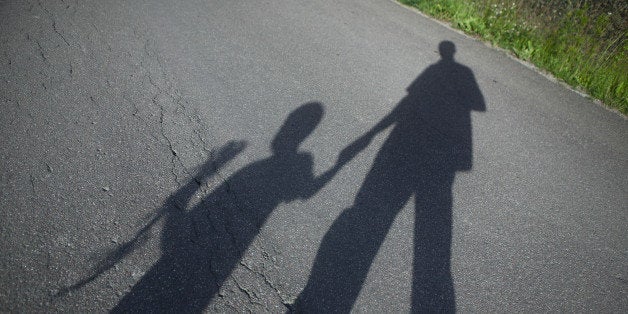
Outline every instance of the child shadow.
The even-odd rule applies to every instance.
[[[299,146],[317,126],[322,118],[324,110],[322,104],[313,102],[302,105],[289,115],[271,143],[272,156],[255,162],[241,169],[227,179],[196,206],[186,211],[187,205],[198,187],[197,179],[192,180],[171,197],[165,206],[164,225],[161,240],[162,256],[117,305],[112,312],[200,312],[205,309],[238,263],[272,211],[282,202],[290,202],[297,199],[308,199],[317,193],[339,170],[349,160],[347,151],[341,156],[333,167],[318,177],[313,176],[313,158],[310,153],[299,151]],[[231,156],[242,149],[233,143],[224,155]],[[204,167],[209,174],[225,162],[214,163]]]

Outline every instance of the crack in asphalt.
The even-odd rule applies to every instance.
[[[211,193],[211,189],[185,164],[184,155],[199,150],[214,160],[217,153],[203,134],[203,120],[196,106],[198,101],[184,95],[174,84],[170,74],[155,45],[147,35],[133,28],[133,34],[144,43],[139,53],[127,52],[125,59],[117,60],[120,64],[134,65],[132,57],[139,61],[139,79],[130,79],[133,84],[129,84],[116,91],[117,84],[106,77],[99,77],[94,82],[108,88],[96,91],[88,91],[83,96],[92,106],[94,110],[101,110],[109,104],[124,103],[129,105],[131,120],[145,128],[145,133],[167,152],[170,164],[168,168],[175,184],[181,189],[187,177],[194,181],[202,193]],[[41,90],[47,93],[53,92],[57,85],[49,73],[61,73],[67,76],[61,78],[75,81],[83,72],[84,65],[80,61],[75,64],[68,58],[69,65],[65,66],[59,62],[54,51],[64,44],[51,42],[43,34],[55,35],[71,49],[79,48],[84,62],[92,63],[94,68],[86,67],[89,71],[104,66],[97,54],[113,52],[113,48],[105,36],[106,32],[99,27],[93,20],[86,22],[94,29],[87,33],[87,43],[84,49],[79,40],[75,40],[63,30],[64,20],[59,18],[56,11],[46,8],[47,2],[37,1],[36,5],[44,11],[51,23],[32,34],[24,31],[27,41],[34,44],[36,53],[43,62],[44,70],[38,72],[45,81],[40,81]],[[230,207],[243,214],[241,219],[251,224],[255,223],[247,214],[246,210],[228,178],[220,169],[215,160],[210,162],[216,177],[217,185],[224,188],[226,199],[211,206]],[[209,227],[213,228],[223,235],[239,250],[247,249],[238,240],[237,228],[208,212]],[[240,266],[256,276],[284,303],[284,298],[279,288],[264,271],[257,270],[241,261]],[[250,303],[265,307],[258,292],[243,285],[232,273],[229,278],[233,279],[234,286],[247,297]],[[177,121],[189,128],[190,134],[184,139],[176,138]],[[143,83],[146,87],[140,96],[151,100],[144,102],[134,100],[132,90]],[[35,118],[16,96],[14,104],[32,120]],[[28,179],[33,195],[37,194],[36,177],[30,173]],[[242,311],[254,312],[254,310],[235,307],[227,301],[223,305]],[[210,270],[214,278],[219,278],[217,273],[210,261]],[[5,51],[9,65],[13,68],[13,60],[9,53]],[[73,8],[74,15],[77,11],[78,1],[75,6],[67,5],[65,9]],[[183,143],[191,145],[192,149],[179,148]],[[52,168],[46,163],[47,170],[52,173]],[[36,10],[32,4],[29,10]],[[64,66],[64,71],[56,71]],[[262,248],[263,253],[267,256],[266,250]],[[142,112],[151,112],[150,116]],[[206,203],[203,197],[200,202]]]
[[[255,292],[256,291],[250,291],[246,288],[241,285],[234,275],[230,275],[229,278],[231,278],[236,285],[237,288],[246,295],[251,303],[256,304],[261,306],[265,305],[258,301],[256,301],[260,299],[259,298]]]
[[[281,301],[281,303],[285,305],[288,301],[285,300],[281,292],[275,285],[268,277],[264,272],[260,271],[258,271],[254,269],[242,261],[238,262],[242,266],[247,270],[255,275],[256,275],[262,279],[265,285],[271,289]],[[263,254],[263,257],[267,255],[266,250],[261,252],[266,253],[266,255]]]
[[[41,56],[44,63],[47,67],[51,67],[51,65],[47,57],[45,56],[44,49],[39,41],[39,40],[34,39],[36,40],[34,40],[37,45],[40,56]],[[27,35],[27,39],[31,37]]]
[[[52,25],[54,32],[60,36],[66,44],[69,48],[70,46],[70,45],[67,39],[61,34],[57,28],[55,19],[54,21],[53,19]]]
[[[31,174],[29,174],[29,182],[32,189],[33,196],[37,194],[35,186],[35,177]]]
[[[46,14],[51,21],[51,25],[54,32],[55,33],[63,40],[68,47],[70,47],[70,44],[63,34],[61,33],[57,27],[57,21],[54,14],[44,6],[42,5],[41,0],[38,0],[37,4]]]

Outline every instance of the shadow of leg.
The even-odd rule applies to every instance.
[[[367,178],[358,195],[354,206],[347,209],[339,216],[324,237],[316,257],[309,280],[305,288],[296,301],[293,310],[297,312],[338,312],[345,313],[350,311],[360,291],[369,270],[370,266],[399,210],[403,208],[410,195],[411,189],[405,180],[399,180],[397,176],[390,177],[392,172],[382,169],[376,165]],[[388,169],[387,164],[378,164]]]
[[[450,254],[452,221],[451,217],[452,201],[451,188],[453,181],[453,173],[437,173],[431,172],[417,189],[415,215],[414,250],[412,309],[412,313],[428,313],[435,312],[455,313],[455,298],[452,278],[450,271]]]

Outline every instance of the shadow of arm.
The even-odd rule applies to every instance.
[[[181,187],[165,201],[163,206],[157,211],[152,219],[139,230],[135,234],[131,239],[113,249],[109,250],[102,259],[98,262],[91,275],[68,287],[61,288],[53,297],[61,297],[72,291],[77,290],[88,284],[113,267],[127,256],[140,247],[148,240],[148,231],[164,216],[170,213],[174,209],[183,209],[204,181],[216,174],[218,170],[244,150],[246,143],[243,141],[230,141],[219,149],[211,152],[210,158],[198,169],[197,174],[183,186]]]
[[[341,169],[370,144],[372,140],[378,133],[387,128],[395,122],[394,111],[388,115],[366,133],[350,144],[341,151],[334,166],[319,176],[315,178],[310,193],[307,193],[308,197],[313,195],[325,186]]]

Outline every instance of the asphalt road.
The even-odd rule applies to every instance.
[[[362,312],[455,311],[472,312],[628,312],[628,125],[627,120],[500,52],[391,1],[230,1],[186,0],[175,3],[171,1],[0,1],[0,312],[200,311],[221,312],[349,311]]]

